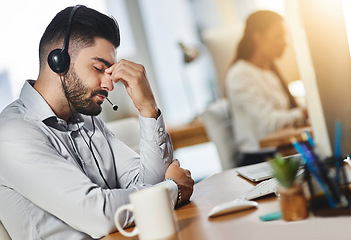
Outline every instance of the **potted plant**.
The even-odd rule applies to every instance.
[[[280,186],[278,190],[279,195],[282,214],[284,220],[289,221],[293,221],[305,219],[308,217],[308,212],[306,199],[303,193],[302,189],[301,184],[296,181],[297,175],[299,168],[300,163],[298,159],[294,157],[290,157],[284,158],[281,154],[277,154],[270,162],[273,171],[273,175],[277,180]]]

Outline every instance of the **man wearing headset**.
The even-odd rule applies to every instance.
[[[18,100],[9,105],[0,115],[0,219],[9,233],[12,239],[88,239],[99,238],[115,231],[113,216],[118,207],[129,202],[128,195],[132,192],[156,185],[163,185],[168,188],[172,200],[175,206],[188,202],[192,194],[194,182],[189,171],[180,167],[178,159],[173,161],[173,151],[169,136],[166,132],[162,115],[156,103],[143,66],[126,60],[116,61],[116,49],[120,43],[118,26],[115,20],[83,5],[64,9],[58,13],[48,26],[41,39],[39,48],[40,68],[38,79],[25,82]],[[121,81],[139,112],[141,132],[140,156],[114,137],[112,133],[97,116],[101,111],[101,105],[114,87],[113,83]],[[120,221],[124,226],[128,226],[133,220],[128,212]]]

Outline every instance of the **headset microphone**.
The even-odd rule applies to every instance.
[[[106,97],[106,100],[112,105],[112,109],[115,111],[117,111],[118,107],[118,106],[114,104]]]

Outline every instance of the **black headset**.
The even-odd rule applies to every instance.
[[[65,73],[68,71],[70,64],[70,57],[68,53],[69,41],[71,28],[73,17],[76,12],[80,7],[85,7],[82,5],[77,5],[72,8],[69,18],[68,23],[68,24],[64,40],[63,47],[62,49],[56,49],[51,51],[48,56],[47,60],[50,67],[54,72],[60,74]],[[114,104],[107,98],[106,98],[111,105],[113,110],[117,112],[118,106]]]
[[[73,17],[76,12],[83,5],[77,5],[75,6],[74,6],[70,14],[67,28],[62,49],[58,49],[52,50],[48,56],[47,60],[50,67],[55,73],[60,73],[58,74],[65,73],[69,69],[70,63],[70,57],[68,53],[69,40],[71,28]]]

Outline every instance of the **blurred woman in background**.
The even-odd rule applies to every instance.
[[[259,144],[259,140],[268,134],[288,126],[297,125],[304,123],[308,116],[306,109],[299,107],[285,84],[273,61],[281,57],[286,47],[284,23],[283,17],[272,11],[263,10],[252,13],[247,19],[243,36],[238,45],[235,58],[227,73],[226,82],[227,95],[232,109],[234,133],[237,146],[240,153],[239,165],[246,165],[264,161],[267,157],[272,156],[275,152],[271,150],[267,151],[261,150]]]

